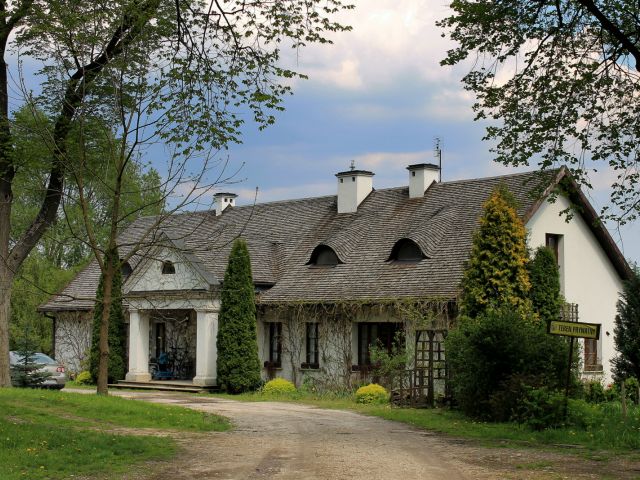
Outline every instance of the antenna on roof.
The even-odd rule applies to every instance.
[[[350,166],[350,170],[353,171],[355,170],[355,160],[351,160]]]
[[[441,183],[442,179],[442,140],[439,136],[435,136],[437,137],[434,137],[434,156],[438,158],[439,164],[438,162],[439,170],[439,180]]]

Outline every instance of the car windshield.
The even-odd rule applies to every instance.
[[[37,364],[46,365],[57,365],[57,362],[50,357],[42,353],[36,353],[32,355],[32,362]],[[12,363],[16,363],[21,362],[23,357],[15,352],[13,355]]]

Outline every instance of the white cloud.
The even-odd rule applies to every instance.
[[[310,76],[312,80],[333,87],[350,90],[371,90],[394,86],[408,78],[428,83],[455,79],[451,68],[440,67],[439,62],[451,44],[441,36],[441,30],[435,26],[436,20],[446,16],[449,8],[434,0],[355,0],[356,9],[342,13],[337,19],[344,24],[350,25],[353,30],[332,35],[333,45],[314,45],[293,54],[289,60],[297,68]]]

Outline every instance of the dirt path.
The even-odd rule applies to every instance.
[[[640,478],[640,462],[611,462],[590,460],[562,452],[543,452],[531,449],[489,448],[478,446],[475,442],[449,438],[412,428],[406,425],[345,411],[327,410],[296,404],[269,402],[239,402],[223,399],[151,392],[117,392],[118,395],[166,404],[173,404],[223,415],[231,419],[235,427],[232,431],[223,433],[181,434],[174,436],[184,451],[170,464],[149,465],[145,475],[139,470],[134,478],[151,480],[222,479],[313,479],[414,480],[509,479]]]

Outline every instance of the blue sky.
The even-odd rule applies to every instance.
[[[440,67],[439,62],[452,45],[435,25],[435,21],[448,15],[448,3],[441,0],[351,0],[357,7],[341,15],[340,21],[353,27],[353,31],[332,35],[334,45],[315,45],[284,56],[284,64],[309,76],[309,80],[294,80],[292,86],[295,94],[285,100],[286,111],[278,114],[276,124],[259,132],[251,122],[246,123],[242,144],[229,146],[229,171],[240,169],[232,185],[221,185],[220,190],[237,192],[239,205],[253,202],[258,187],[257,202],[335,194],[337,187],[335,173],[347,169],[353,159],[357,168],[374,171],[374,189],[408,184],[407,164],[436,161],[432,149],[436,135],[442,139],[444,181],[512,173],[518,170],[493,163],[489,143],[482,141],[485,125],[474,121],[472,109],[473,97],[462,89],[460,79],[466,72],[465,67]],[[617,230],[609,226],[612,235],[627,258],[640,263],[640,221]],[[609,198],[607,170],[592,175],[593,191],[585,192],[598,211]],[[162,149],[155,146],[146,151],[146,158],[162,172],[166,170],[166,157]],[[27,60],[23,66],[27,79],[33,68]],[[200,202],[202,207],[210,207],[212,198],[208,196]],[[37,80],[30,86],[38,88]]]
[[[435,0],[355,0],[356,10],[343,14],[342,20],[353,27],[353,32],[334,35],[334,45],[314,46],[297,53],[290,61],[300,71],[309,75],[310,80],[294,82],[294,95],[286,100],[284,113],[279,114],[277,124],[259,133],[248,125],[242,145],[232,145],[228,153],[234,169],[243,164],[237,179],[242,182],[224,188],[239,193],[238,204],[252,203],[257,186],[259,202],[336,193],[335,173],[347,169],[352,159],[357,167],[374,171],[374,188],[406,185],[409,181],[406,166],[412,163],[435,162],[433,151],[434,137],[440,136],[443,146],[443,180],[451,180],[495,175],[517,171],[492,162],[488,143],[482,141],[485,125],[473,121],[473,97],[463,90],[459,81],[465,71],[463,67],[447,68],[438,65],[450,45],[433,23],[447,14],[447,7]],[[619,229],[609,229],[626,257],[636,261],[640,261],[640,222]],[[596,190],[586,193],[598,211],[608,198],[607,175],[601,172],[591,178]]]

